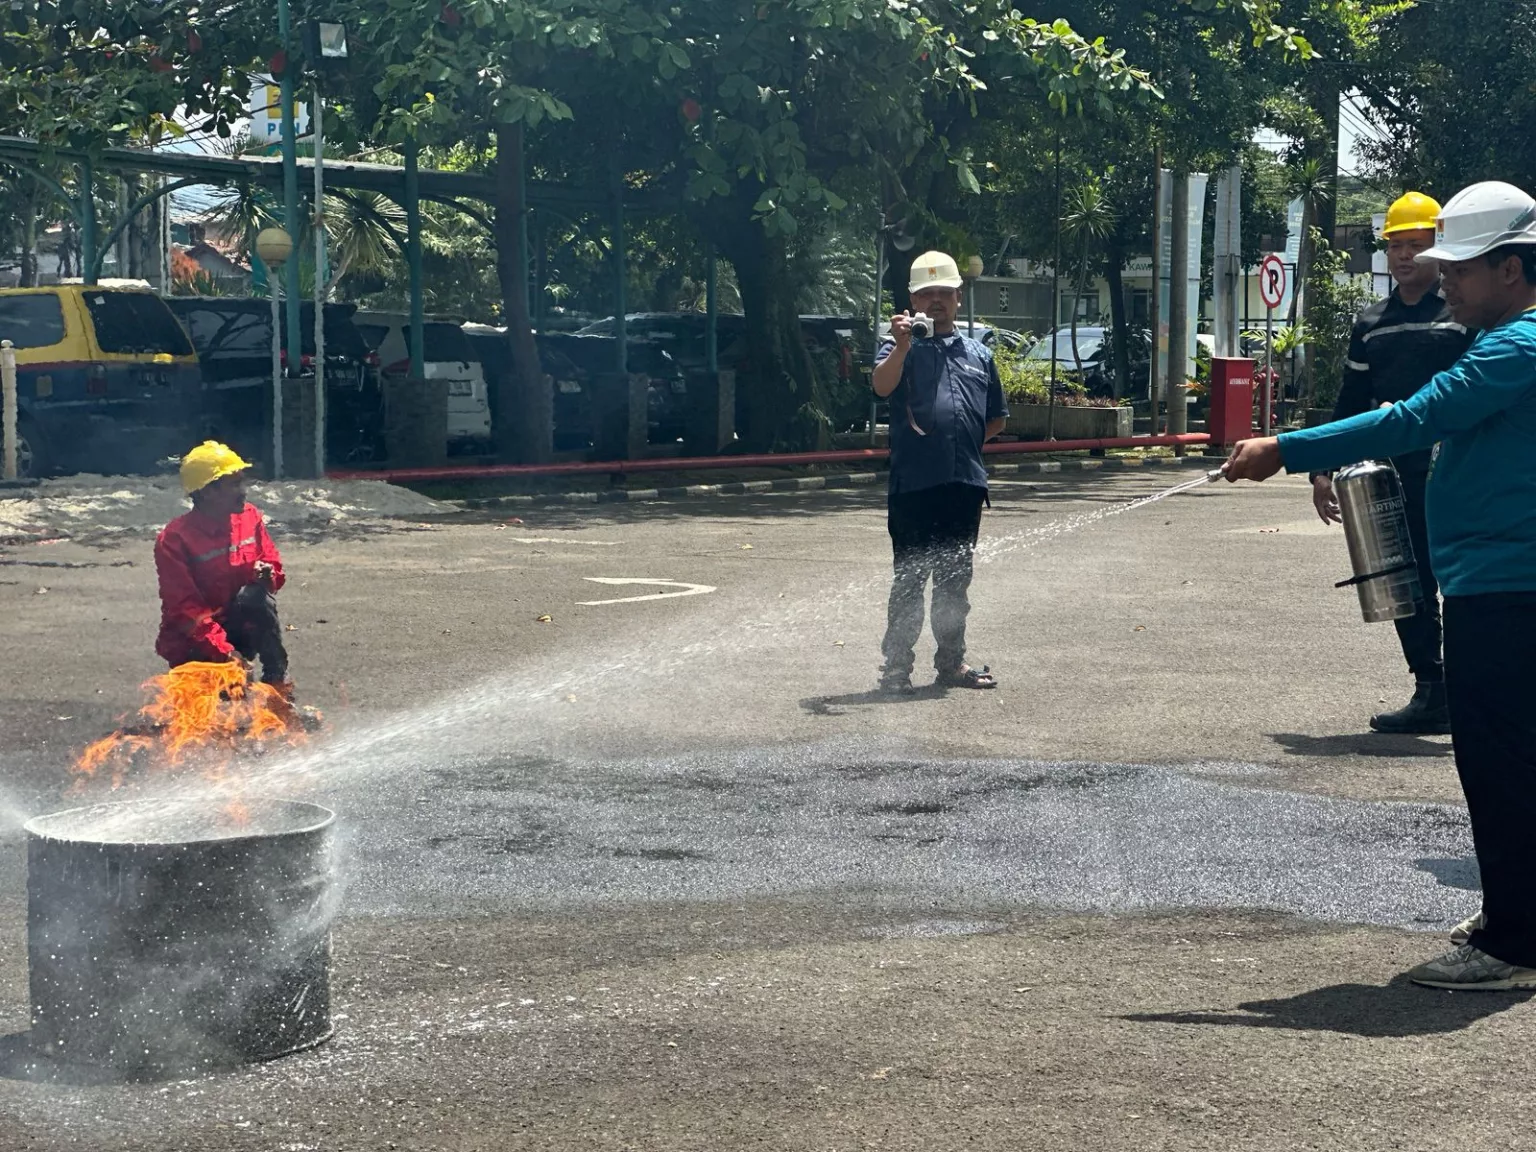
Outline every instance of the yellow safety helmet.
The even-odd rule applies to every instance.
[[[192,449],[181,460],[180,475],[185,492],[191,494],[225,477],[247,470],[252,466],[225,444],[210,440]]]
[[[1441,211],[1441,205],[1432,197],[1416,191],[1410,191],[1392,203],[1386,214],[1383,237],[1406,231],[1421,230],[1433,231],[1436,227],[1436,219]]]

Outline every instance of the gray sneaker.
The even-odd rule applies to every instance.
[[[1408,979],[1423,986],[1456,990],[1479,991],[1500,991],[1536,988],[1536,969],[1518,967],[1500,960],[1468,944],[1464,944],[1408,972]]]
[[[1477,914],[1462,921],[1452,930],[1449,936],[1450,943],[1457,946],[1463,945],[1468,943],[1472,934],[1486,926],[1486,921],[1484,913],[1481,909]]]

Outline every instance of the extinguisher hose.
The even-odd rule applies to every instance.
[[[1416,567],[1416,561],[1407,561],[1377,572],[1356,576],[1336,583],[1335,588],[1344,588],[1354,586],[1371,580],[1396,574]]]

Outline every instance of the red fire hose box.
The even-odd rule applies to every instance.
[[[1212,444],[1228,447],[1253,436],[1254,374],[1254,361],[1248,358],[1228,357],[1212,357],[1208,428]]]

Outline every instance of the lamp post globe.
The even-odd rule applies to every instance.
[[[276,268],[286,263],[293,250],[292,240],[285,228],[269,227],[258,233],[255,242],[257,256],[270,268]]]
[[[978,255],[972,255],[967,259],[963,273],[966,278],[972,280],[978,279],[982,275],[984,270],[984,266],[982,258]]]

